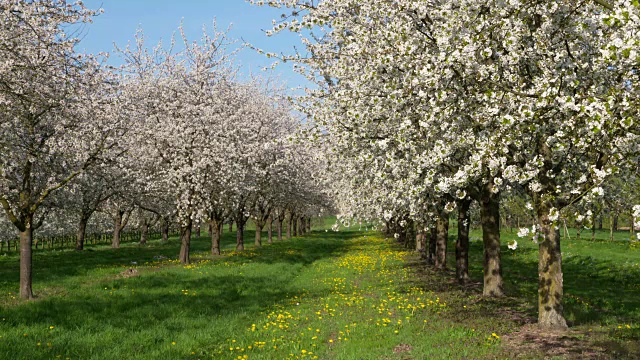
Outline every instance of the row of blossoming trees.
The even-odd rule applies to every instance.
[[[388,0],[366,1],[340,0],[280,0],[267,3],[284,11],[269,35],[284,31],[299,32],[308,53],[283,57],[299,64],[299,71],[318,84],[298,105],[314,122],[334,161],[331,165],[336,180],[336,200],[345,217],[381,219],[397,234],[408,228],[417,228],[419,242],[424,242],[428,229],[435,229],[433,260],[437,268],[444,268],[449,213],[458,208],[458,279],[465,281],[470,202],[477,201],[481,209],[484,250],[484,296],[503,296],[500,260],[500,195],[512,190],[526,193],[537,219],[534,233],[539,245],[539,324],[544,327],[567,327],[562,308],[563,284],[559,227],[566,212],[603,194],[607,178],[638,172],[640,141],[638,76],[640,35],[640,6],[637,1],[447,0]]]
[[[289,141],[302,125],[292,114],[277,83],[268,79],[237,80],[230,49],[233,43],[222,30],[204,31],[200,41],[190,42],[181,30],[177,41],[149,48],[140,30],[128,47],[114,51],[125,65],[117,68],[109,67],[99,57],[76,53],[77,34],[67,32],[80,28],[98,14],[79,3],[71,4],[57,0],[0,0],[0,193],[0,203],[6,216],[2,226],[3,236],[20,236],[20,296],[32,299],[32,244],[35,231],[77,231],[76,249],[83,249],[87,226],[95,226],[96,212],[112,215],[113,247],[120,247],[120,235],[128,220],[135,217],[141,229],[143,243],[150,225],[161,221],[165,239],[171,222],[179,227],[181,243],[180,260],[188,264],[192,229],[199,224],[209,224],[213,254],[220,254],[220,236],[223,222],[230,219],[237,224],[237,250],[244,249],[243,228],[251,216],[256,224],[256,244],[261,245],[261,229],[275,221],[279,237],[286,217],[287,232],[309,230],[309,218],[328,204],[320,182],[313,174],[322,161],[304,144]]]

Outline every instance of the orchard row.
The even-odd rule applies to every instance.
[[[638,191],[640,140],[640,99],[638,71],[640,64],[640,6],[638,1],[618,0],[559,1],[515,0],[495,1],[475,0],[401,1],[303,0],[268,1],[268,5],[282,9],[283,15],[269,32],[273,36],[286,31],[299,33],[309,54],[292,54],[282,59],[298,63],[298,70],[318,86],[297,104],[308,115],[330,154],[336,205],[345,218],[383,219],[396,235],[415,228],[420,242],[432,228],[438,236],[433,254],[436,267],[444,267],[447,219],[457,208],[461,250],[464,254],[469,221],[467,212],[472,201],[477,201],[481,210],[484,247],[484,295],[503,296],[500,259],[500,199],[526,195],[526,209],[535,217],[534,226],[519,231],[539,243],[539,324],[544,327],[566,328],[562,305],[563,280],[560,230],[566,219],[575,219],[584,227],[593,216],[593,204],[601,204],[607,191],[618,197],[615,207],[640,218]],[[460,281],[467,279],[464,255],[457,270]]]
[[[314,175],[324,162],[306,143],[294,141],[304,126],[293,114],[281,87],[274,79],[254,77],[240,81],[233,60],[235,41],[214,26],[192,43],[181,30],[168,46],[147,44],[141,29],[127,47],[115,50],[110,56],[119,56],[125,65],[115,67],[106,65],[104,54],[98,56],[76,53],[75,46],[79,40],[67,32],[89,22],[98,13],[84,7],[80,2],[73,4],[55,0],[0,0],[0,60],[0,203],[3,207],[1,236],[8,241],[20,237],[20,296],[32,299],[32,248],[34,233],[53,236],[77,231],[76,249],[83,250],[87,229],[92,233],[111,229],[113,248],[120,247],[121,233],[129,221],[135,221],[144,243],[149,228],[159,223],[166,240],[170,227],[179,228],[181,241],[180,262],[188,264],[192,229],[208,224],[212,231],[212,254],[220,254],[219,237],[223,222],[233,221],[238,228],[237,251],[244,249],[243,228],[251,217],[259,230],[274,220],[280,235],[285,220],[300,231],[308,229],[309,219],[330,208],[321,179]]]

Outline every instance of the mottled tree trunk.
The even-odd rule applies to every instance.
[[[614,225],[613,227],[614,220],[614,216],[612,213],[610,216],[610,227],[609,225],[610,235],[609,240],[612,241],[614,241]]]
[[[166,243],[168,242],[169,234],[169,221],[168,221],[165,219],[163,219],[162,224],[162,243]]]
[[[299,236],[298,235],[297,231],[298,231],[297,221],[298,221],[297,215],[292,218],[292,235],[295,237]]]
[[[140,243],[141,245],[145,245],[147,242],[148,238],[149,224],[145,221],[144,221],[141,227],[140,239]]]
[[[268,243],[271,244],[273,243],[273,231],[272,233],[273,227],[273,219],[270,215],[267,220],[267,227]]]
[[[538,210],[538,214],[542,231],[544,236],[539,243],[539,264],[538,268],[539,274],[538,301],[538,322],[540,327],[547,328],[559,328],[563,329],[567,328],[567,324],[563,316],[563,308],[562,304],[563,290],[563,275],[561,267],[562,259],[560,245],[560,235],[559,231],[549,219],[549,211],[550,207],[541,206]]]
[[[228,226],[229,233],[233,233],[233,222],[231,219]]]
[[[80,251],[84,249],[85,238],[86,234],[86,227],[88,222],[88,218],[81,216],[80,220],[79,220],[76,239],[76,245],[75,250]]]
[[[190,264],[190,246],[192,227],[192,223],[190,219],[186,225],[182,226],[181,231],[181,247],[179,257],[180,262],[183,264]]]
[[[439,270],[446,270],[447,251],[448,237],[449,217],[449,213],[442,212],[439,216],[436,222],[437,235],[436,242],[436,247],[435,268]]]
[[[301,236],[305,235],[305,227],[306,221],[305,217],[300,217],[298,220],[298,235]]]
[[[122,223],[124,212],[119,210],[116,212],[116,216],[114,220],[114,229],[112,243],[112,248],[120,248],[121,238]]]
[[[463,284],[468,282],[470,280],[469,273],[468,257],[469,253],[469,233],[470,217],[468,211],[472,200],[465,200],[467,199],[459,201],[458,209],[458,234],[456,244],[456,277],[459,283]]]
[[[432,265],[436,264],[435,263],[436,250],[437,234],[437,228],[435,227],[431,227],[430,230],[428,249],[427,264]]]
[[[262,245],[261,238],[262,240],[262,231],[264,226],[264,222],[260,219],[256,219],[255,222],[255,228],[256,226],[255,233],[255,246],[257,247],[261,247]]]
[[[426,259],[427,258],[426,249],[427,246],[426,241],[426,232],[425,228],[423,224],[419,224],[417,225],[416,236],[416,251],[420,254],[420,258],[422,259]]]
[[[483,236],[484,254],[484,275],[483,296],[499,297],[504,295],[503,286],[503,281],[501,269],[500,238],[499,194],[491,192],[491,187],[487,186],[483,192],[481,200],[481,217]]]
[[[32,284],[32,250],[33,236],[32,219],[26,219],[25,222],[26,225],[25,230],[20,232],[20,297],[23,299],[33,299]]]
[[[415,246],[416,244],[415,249],[417,253],[422,254],[424,251],[425,245],[423,236],[424,232],[420,225],[418,225],[418,227],[416,231],[415,242],[416,240]]]
[[[310,233],[312,230],[311,217],[310,217],[306,219],[307,221],[306,225],[306,229],[307,233]]]
[[[214,219],[211,219],[210,221],[211,253],[213,255],[221,255],[220,248],[220,232],[222,228],[222,221],[218,221]]]

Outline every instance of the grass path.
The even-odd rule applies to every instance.
[[[499,351],[497,334],[492,336],[490,329],[476,329],[447,320],[449,306],[435,294],[415,286],[414,271],[404,266],[407,253],[372,233],[347,232],[331,233],[322,232],[238,254],[226,250],[222,257],[212,258],[206,255],[207,240],[201,239],[201,250],[194,253],[195,263],[184,267],[167,257],[176,253],[176,244],[124,248],[119,250],[103,248],[81,254],[73,252],[39,253],[36,259],[36,291],[40,299],[27,303],[20,302],[11,291],[3,291],[0,327],[0,359],[347,359],[472,358],[489,356]],[[2,270],[9,273],[12,259],[2,259]],[[0,283],[1,290],[8,290],[14,284],[8,280]],[[226,241],[227,248],[231,247],[230,236]]]

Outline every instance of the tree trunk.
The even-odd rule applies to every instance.
[[[412,241],[416,240],[415,239],[415,227],[414,223],[412,219],[408,219],[406,226],[402,230],[404,234],[404,242],[405,248],[411,248],[413,245]]]
[[[439,270],[445,270],[446,268],[447,251],[449,219],[449,214],[442,212],[438,218],[436,222],[437,235],[436,242],[436,249],[435,268]]]
[[[310,233],[312,230],[311,217],[309,217],[308,219],[307,217],[307,221],[306,228],[308,233]]]
[[[469,231],[470,217],[468,211],[472,200],[465,200],[467,199],[459,201],[458,212],[458,234],[456,244],[456,275],[458,282],[462,284],[467,283],[470,279],[468,271],[469,271],[468,259],[469,249]]]
[[[145,221],[144,221],[141,227],[140,238],[140,243],[141,245],[145,245],[147,242],[148,238],[149,224]]]
[[[236,225],[237,229],[236,230],[236,243],[237,243],[236,247],[236,251],[243,251],[244,249],[244,239],[243,235],[244,225],[239,222]]]
[[[287,239],[291,239],[292,235],[292,231],[293,223],[292,225],[293,219],[293,214],[290,214],[287,225],[287,230],[286,235]]]
[[[484,275],[483,296],[499,297],[504,295],[503,286],[503,281],[501,269],[500,241],[499,206],[499,194],[491,192],[491,185],[488,185],[483,192],[481,200],[481,218],[483,235],[484,259],[483,268],[484,266]]]
[[[118,210],[116,214],[116,216],[114,220],[114,229],[112,243],[112,248],[118,248],[120,247],[121,237],[122,223],[124,212],[120,210]]]
[[[277,217],[276,220],[277,238],[278,241],[282,241],[283,225],[283,218]]]
[[[631,210],[630,215],[630,240],[635,240],[635,221],[633,214],[633,210]]]
[[[612,213],[610,216],[610,227],[609,225],[610,230],[610,234],[609,241],[614,241],[614,228],[613,224],[614,220],[614,216]]]
[[[603,228],[603,214],[601,213],[598,217],[598,230],[602,230]]]
[[[592,220],[591,235],[591,240],[594,241],[596,236],[596,225],[597,217],[595,211],[594,212],[592,216]]]
[[[297,223],[298,219],[296,215],[296,217],[292,217],[291,221],[292,223],[292,234],[294,237],[298,236],[297,230],[298,231]]]
[[[214,219],[212,219],[210,223],[210,227],[211,231],[210,230],[211,242],[211,254],[214,255],[219,255],[221,254],[220,249],[220,231],[222,223],[221,221],[220,223]]]
[[[435,227],[431,227],[430,230],[429,245],[428,250],[427,263],[430,265],[434,265],[435,263],[436,246],[437,236],[437,228]]]
[[[260,219],[256,219],[258,220],[255,220],[255,228],[256,226],[255,235],[255,246],[257,247],[261,247],[262,245],[261,238],[262,240],[262,230],[264,226],[264,222]]]
[[[229,233],[232,233],[233,231],[233,222],[231,219],[228,226]]]
[[[539,274],[538,301],[538,323],[540,327],[547,328],[559,328],[563,329],[567,328],[567,324],[563,316],[563,308],[562,304],[563,290],[563,275],[561,267],[562,259],[560,245],[560,235],[559,231],[549,219],[549,208],[542,206],[538,209],[538,214],[541,224],[541,229],[544,235],[543,239],[539,241],[539,264],[538,268]]]
[[[302,217],[298,219],[298,235],[301,236],[305,235],[305,226],[306,222],[305,221],[305,217]]]
[[[273,220],[271,216],[269,216],[267,220],[267,227],[268,243],[271,244],[273,243],[272,230],[273,224]]]
[[[196,237],[201,237],[201,225],[199,222],[196,228]]]
[[[79,220],[77,233],[75,250],[80,251],[84,250],[84,245],[86,233],[86,227],[88,222],[88,218],[81,216],[80,220]]]
[[[192,221],[188,220],[187,224],[181,228],[181,247],[179,257],[180,262],[183,264],[190,264],[190,246],[192,227]]]
[[[168,242],[169,232],[169,222],[165,219],[163,219],[162,226],[162,243],[166,243]]]
[[[575,223],[576,229],[576,239],[579,240],[580,240],[581,236],[582,224],[581,222],[577,222]]]
[[[620,212],[616,211],[613,216],[612,223],[613,232],[618,231],[618,225],[619,213]]]
[[[25,231],[20,231],[20,297],[23,299],[33,299],[32,284],[32,253],[33,231],[31,225],[32,219],[26,219],[25,224],[26,224]]]
[[[423,228],[420,223],[419,225],[418,223],[417,227],[415,239],[416,241],[416,246],[415,248],[417,253],[421,254],[421,258],[424,252],[425,246],[424,236],[424,232]]]

